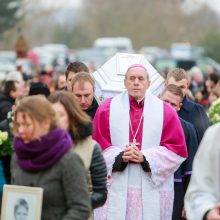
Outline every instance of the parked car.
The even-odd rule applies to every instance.
[[[103,51],[97,48],[82,48],[84,49],[80,49],[75,52],[75,60],[82,62],[89,66],[91,63],[93,61],[96,66],[98,68],[106,62],[107,58]]]
[[[170,68],[176,68],[178,67],[187,70],[191,69],[194,66],[198,66],[203,72],[206,70],[207,66],[211,66],[212,67],[220,74],[220,65],[212,59],[208,57],[198,57],[200,58],[189,59],[191,58],[186,59],[182,58],[157,58],[153,63],[153,65],[159,72],[163,72],[165,69]]]
[[[133,49],[132,42],[130,38],[126,37],[106,37],[102,38],[97,38],[94,42],[93,46],[96,48],[102,49],[104,50],[110,48],[114,48],[118,51],[116,52],[131,52]]]

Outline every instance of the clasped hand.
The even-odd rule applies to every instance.
[[[140,150],[135,146],[129,145],[125,147],[125,149],[122,157],[124,162],[127,162],[140,163],[144,162],[144,157]]]
[[[214,208],[209,211],[206,217],[206,220],[220,220],[220,203],[216,204]]]

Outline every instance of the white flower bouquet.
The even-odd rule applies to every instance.
[[[9,138],[8,136],[8,132],[4,131],[6,132],[0,131],[0,154],[3,156],[11,155],[13,151],[12,142]]]

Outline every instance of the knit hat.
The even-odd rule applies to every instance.
[[[47,98],[50,94],[50,93],[49,89],[47,85],[41,82],[34,82],[36,83],[32,83],[30,87],[29,94],[29,96],[33,95],[37,95],[41,94],[46,96]]]

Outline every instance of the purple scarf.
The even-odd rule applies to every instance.
[[[40,139],[34,140],[28,143],[24,143],[22,139],[18,137],[14,138],[14,150],[16,154],[17,158],[17,162],[20,167],[25,170],[30,171],[38,171],[46,169],[50,167],[54,164],[68,151],[72,148],[72,142],[71,138],[68,133],[64,130],[59,128],[55,128],[46,135],[41,137]]]

